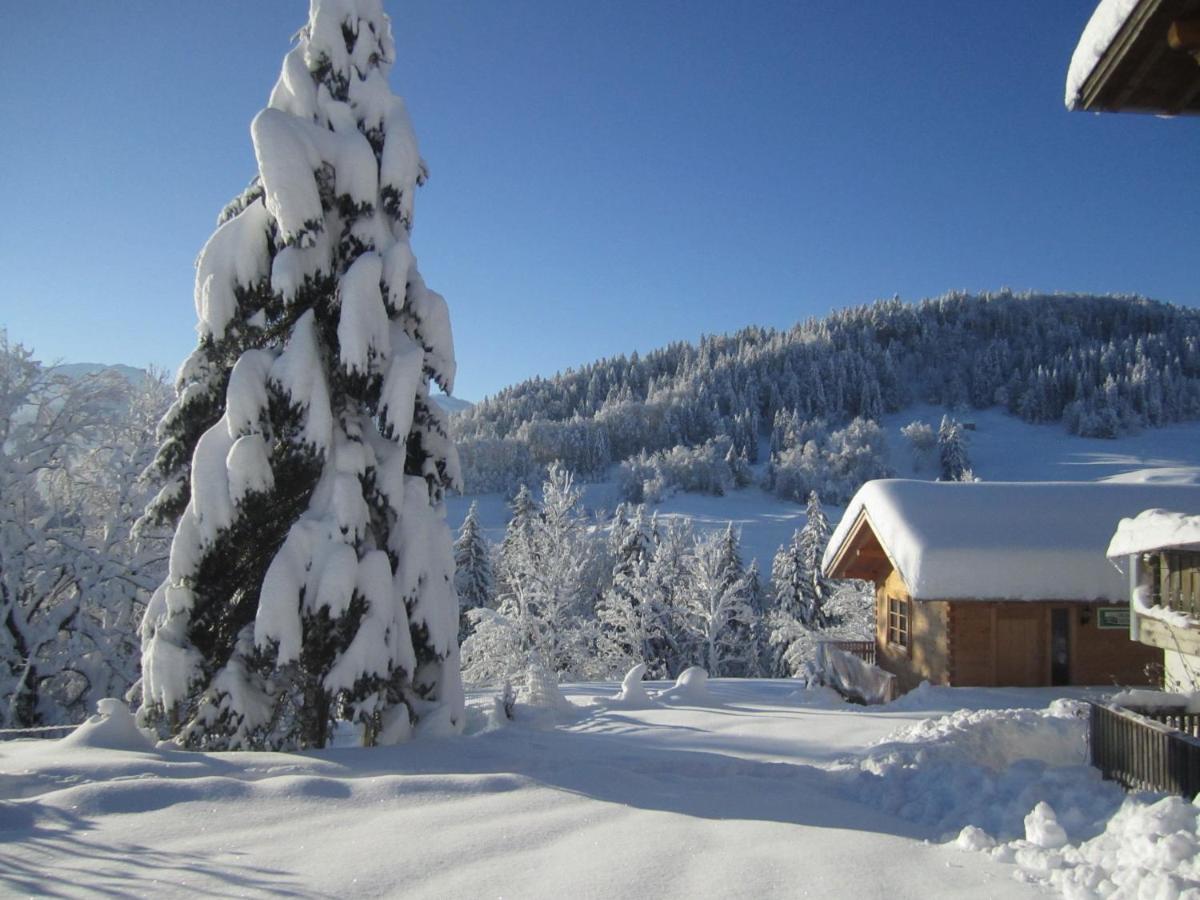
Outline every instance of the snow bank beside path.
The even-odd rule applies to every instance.
[[[1087,764],[1086,706],[1075,700],[1057,700],[1044,710],[1029,709],[961,711],[900,729],[883,742],[865,751],[849,774],[849,787],[858,799],[905,819],[935,827],[959,849],[987,853],[993,860],[1015,865],[1017,880],[1050,886],[1070,898],[1200,898],[1200,807],[1181,798],[1147,794],[1129,796]]]
[[[1059,813],[1059,820],[1075,840],[1087,839],[1102,829],[1103,823],[1119,806],[1124,795],[1116,785],[1102,781],[1098,772],[1087,764],[1086,719],[1081,717],[1083,706],[1076,701],[1062,700],[1041,711],[1031,709],[962,711],[903,728],[861,756],[849,784],[857,799],[890,813],[931,827],[949,840],[967,826],[976,826],[997,840],[1011,840],[1025,835],[1024,819],[1038,801],[1048,801]]]

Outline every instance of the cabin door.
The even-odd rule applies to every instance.
[[[1051,635],[1050,640],[1051,662],[1051,684],[1056,686],[1070,684],[1071,663],[1070,654],[1070,610],[1060,608],[1051,610]]]
[[[1044,643],[1044,620],[1040,610],[1035,607],[1024,609],[1014,609],[1015,604],[1006,609],[1002,607],[996,621],[996,684],[1000,686],[1039,686],[1045,684],[1043,647]]]

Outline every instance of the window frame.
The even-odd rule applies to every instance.
[[[908,598],[888,596],[886,600],[886,610],[885,633],[887,643],[891,646],[902,647],[907,653],[911,648],[911,603]]]

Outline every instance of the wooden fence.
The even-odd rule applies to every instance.
[[[846,652],[871,665],[876,665],[876,649],[874,640],[829,640],[821,642],[833,648]]]
[[[1130,710],[1112,705],[1094,703],[1090,704],[1090,723],[1089,744],[1091,764],[1100,770],[1105,778],[1119,783],[1128,789],[1165,791],[1191,798],[1200,792],[1200,739]],[[1158,709],[1155,715],[1170,714]]]

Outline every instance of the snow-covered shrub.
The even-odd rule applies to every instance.
[[[134,383],[112,370],[78,377],[37,363],[30,350],[12,342],[0,329],[0,726],[15,727],[80,722],[100,698],[123,695],[137,678],[138,651],[135,628],[149,594],[165,569],[166,540],[150,532],[138,539],[131,531],[149,494],[136,476],[153,455],[153,423],[166,407],[167,391],[160,377],[151,374]]]
[[[614,544],[611,584],[596,605],[596,670],[605,677],[614,677],[636,665],[654,659],[654,642],[662,636],[664,611],[651,570],[655,548],[656,536],[653,524],[647,520],[644,507],[639,505],[630,520],[618,516],[612,527]]]
[[[142,718],[191,747],[324,747],[337,719],[357,722],[367,743],[401,738],[422,718],[451,728],[462,721],[453,554],[444,516],[443,493],[459,484],[458,461],[445,414],[429,395],[431,380],[450,394],[456,372],[448,311],[443,297],[425,287],[410,245],[415,189],[427,176],[404,103],[387,86],[396,44],[379,0],[315,0],[267,104],[250,125],[259,172],[247,190],[227,207],[197,261],[195,294],[200,344],[179,370],[176,401],[159,426],[162,442],[155,466],[165,486],[147,512],[147,520],[175,524],[168,576],[151,599],[143,621]]]
[[[574,418],[564,422],[556,422],[539,419],[526,423],[517,431],[517,438],[525,442],[535,463],[547,467],[552,463],[557,462],[577,475],[592,476],[604,473],[612,462],[607,430],[602,424],[589,419]]]
[[[721,534],[712,534],[697,540],[687,563],[688,578],[680,590],[675,611],[695,662],[702,662],[709,673],[716,677],[736,673],[750,665],[755,649],[750,642],[751,628],[756,615],[749,601],[748,580],[743,573],[731,571],[726,544]]]
[[[582,496],[568,471],[554,463],[542,490],[543,498],[540,508],[524,487],[514,500],[512,516],[498,554],[498,611],[493,615],[468,614],[476,630],[464,645],[466,679],[473,684],[510,678],[515,668],[524,666],[534,653],[557,678],[587,677],[594,673],[594,571],[595,541],[588,532],[582,509]]]
[[[887,463],[887,450],[884,432],[874,421],[859,418],[819,440],[819,435],[800,444],[784,448],[773,456],[768,467],[766,486],[780,497],[803,501],[814,491],[825,501],[837,504],[844,504],[867,480],[889,477],[892,473]],[[797,430],[798,437],[805,432]]]
[[[748,484],[748,464],[745,459],[732,452],[732,442],[726,437],[712,439],[697,447],[677,446],[672,449],[651,454],[640,454],[622,463],[619,469],[617,479],[622,499],[634,503],[653,502],[667,492],[679,491],[722,496],[736,486]]]
[[[909,443],[914,465],[917,469],[922,469],[931,461],[934,449],[937,444],[936,436],[932,428],[928,423],[918,420],[914,420],[901,429],[901,434]]]

